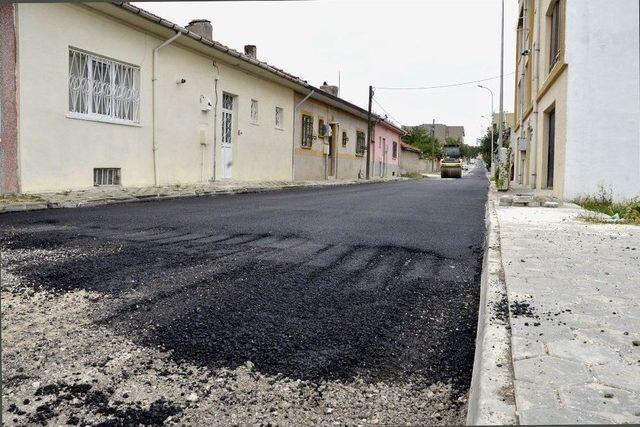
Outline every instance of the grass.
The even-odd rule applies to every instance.
[[[640,225],[640,199],[634,199],[627,201],[618,203],[614,203],[611,196],[605,191],[601,189],[600,193],[596,196],[592,196],[581,198],[574,201],[584,209],[594,212],[598,212],[610,216],[617,214],[620,218],[622,223],[633,224]],[[600,217],[591,215],[582,218],[590,222],[609,222]]]
[[[44,200],[38,195],[22,194],[10,193],[8,194],[4,194],[0,195],[0,204],[8,204],[24,202],[39,202]]]

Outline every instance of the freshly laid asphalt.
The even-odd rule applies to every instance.
[[[31,283],[58,292],[84,288],[111,296],[103,314],[94,320],[139,344],[174,350],[173,358],[214,368],[234,368],[250,360],[259,372],[312,381],[361,379],[368,381],[431,383],[438,381],[453,383],[462,393],[469,387],[472,369],[484,233],[484,215],[488,181],[480,167],[461,179],[399,181],[387,183],[135,203],[92,208],[52,210],[0,215],[0,243],[8,248],[76,248],[86,255],[25,267],[20,272]]]

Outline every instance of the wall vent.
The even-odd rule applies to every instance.
[[[94,186],[119,185],[121,185],[121,168],[94,168]]]

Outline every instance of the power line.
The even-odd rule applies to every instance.
[[[374,96],[372,99],[384,112],[385,112],[387,116],[394,120],[398,125],[402,126],[400,121],[391,115],[375,98]]]
[[[492,77],[470,81],[463,82],[450,84],[432,86],[414,87],[375,87],[375,89],[380,90],[424,90],[442,88],[461,86],[465,85],[478,83],[496,79],[501,78],[499,76]],[[511,75],[515,74],[515,72],[512,72],[504,75]]]

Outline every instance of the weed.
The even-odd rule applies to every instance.
[[[611,217],[617,214],[621,220],[620,222],[640,225],[640,197],[622,202],[613,202],[612,191],[606,189],[601,185],[596,196],[589,196],[578,199],[574,202],[587,210],[604,214]],[[589,222],[607,222],[598,216],[590,215],[583,218]]]

